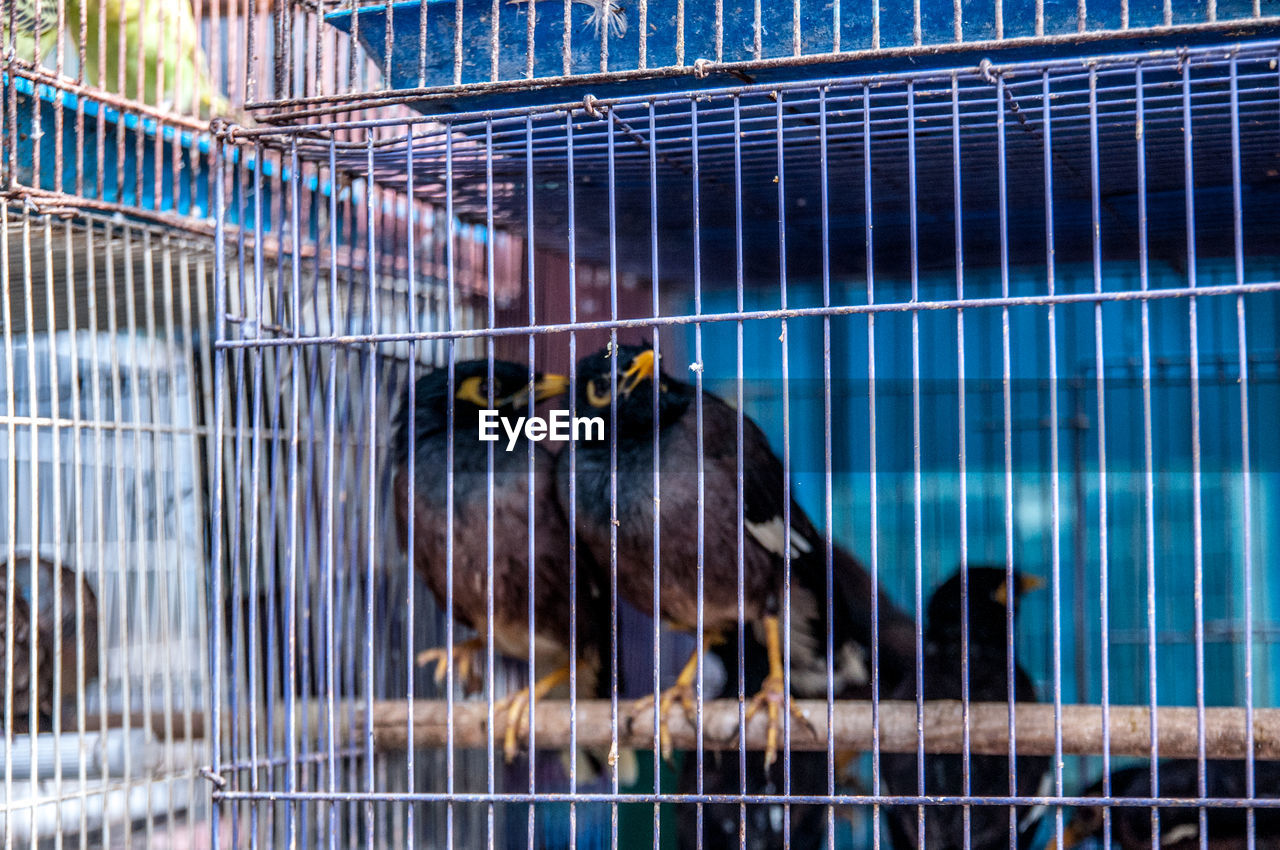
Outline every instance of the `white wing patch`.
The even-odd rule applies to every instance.
[[[1199,825],[1194,824],[1182,824],[1172,829],[1162,833],[1160,840],[1161,846],[1171,846],[1182,842],[1196,839],[1199,835]]]
[[[821,617],[816,596],[802,585],[793,583],[791,593],[791,654],[793,691],[804,696],[825,695],[827,687],[827,676],[825,658],[825,634],[818,625]],[[837,647],[833,667],[834,689],[837,693],[852,685],[861,686],[870,682],[870,669],[865,648],[853,642],[847,642]]]
[[[1024,833],[1037,824],[1048,809],[1043,805],[1036,805],[1031,808],[1018,823],[1018,833]],[[1049,796],[1053,789],[1054,778],[1051,771],[1043,775],[1036,792],[1036,796]]]
[[[861,645],[847,641],[839,652],[836,664],[836,668],[845,680],[860,686],[868,684],[871,678],[865,650]]]
[[[758,543],[768,551],[780,557],[783,556],[784,525],[782,516],[776,516],[767,521],[756,523],[744,519],[746,530]],[[797,558],[812,551],[812,546],[793,526],[790,530],[789,540],[790,558]]]

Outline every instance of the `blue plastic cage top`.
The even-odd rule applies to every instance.
[[[1057,38],[1106,35],[1127,39],[1176,34],[1176,41],[1184,44],[1199,37],[1195,29],[1222,22],[1250,20],[1255,28],[1280,12],[1279,0],[1216,2],[1181,0],[1087,6],[1071,0],[1032,0],[1000,4],[970,0],[913,4],[907,0],[852,4],[834,0],[753,3],[749,0],[608,0],[609,13],[599,11],[605,0],[498,0],[410,0],[396,3],[374,3],[327,14],[328,23],[354,36],[384,73],[388,89],[402,90],[623,72],[652,75],[640,88],[652,92],[673,92],[706,86],[701,78],[652,72],[709,63],[755,63],[731,76],[715,75],[712,80],[782,80],[813,76],[814,68],[769,61],[821,56],[829,63],[835,54],[885,50],[886,56],[876,59],[878,69],[905,68],[941,49],[1023,47],[1042,57]],[[506,86],[465,103],[449,100],[417,101],[416,106],[430,113],[476,107],[502,108],[578,100],[588,93],[604,98],[626,90],[618,78],[599,78],[587,85],[549,88]]]

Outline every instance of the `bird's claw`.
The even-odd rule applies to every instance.
[[[761,689],[749,702],[746,708],[744,728],[759,711],[761,707],[765,708],[767,715],[767,722],[765,756],[765,770],[769,769],[777,759],[779,732],[782,727],[781,720],[781,708],[786,701],[786,694],[781,677],[770,675],[763,681]],[[811,735],[817,736],[817,731],[805,712],[799,709],[793,701],[789,704],[791,716],[807,729]]]
[[[507,697],[502,701],[506,719],[503,742],[503,752],[505,764],[510,764],[514,761],[520,750],[519,741],[522,724],[527,735],[529,715],[529,688],[522,688],[521,690]]]
[[[415,658],[417,666],[424,667],[435,663],[433,678],[437,685],[441,685],[445,682],[450,667],[455,666],[455,680],[461,683],[465,694],[469,695],[478,692],[482,686],[478,657],[483,648],[483,642],[476,638],[454,644],[451,654],[447,647],[437,647],[420,652]]]
[[[692,723],[697,711],[693,685],[677,681],[673,686],[662,691],[656,698],[658,715],[659,745],[663,759],[670,762],[674,752],[668,719],[669,714],[677,705]],[[637,705],[637,713],[642,712],[654,704],[656,695],[649,695],[640,699]]]
[[[570,667],[563,667],[538,680],[532,687],[532,696],[530,696],[530,687],[526,687],[495,704],[495,712],[500,704],[506,715],[503,748],[505,763],[510,764],[520,752],[519,739],[521,735],[528,736],[531,703],[545,698],[557,687],[569,681],[570,677]]]

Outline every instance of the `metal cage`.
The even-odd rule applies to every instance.
[[[5,649],[3,834],[10,845],[155,846],[161,835],[179,845],[207,831],[208,797],[198,771],[211,758],[203,723],[210,694],[206,602],[208,480],[202,471],[211,424],[212,245],[140,225],[93,217],[58,220],[6,208],[0,216],[3,231],[5,459]]]
[[[946,813],[1011,812],[1000,846],[1113,840],[1124,846],[1274,842],[1275,584],[1270,577],[1275,450],[1262,427],[1277,401],[1277,262],[1273,249],[1279,44],[1256,39],[1138,51],[1074,48],[1061,55],[958,53],[913,69],[823,73],[822,63],[792,63],[804,79],[726,82],[714,75],[678,90],[546,88],[541,105],[464,98],[430,119],[374,109],[406,100],[397,91],[279,115],[280,123],[223,133],[215,145],[224,228],[270,196],[289,234],[311,233],[318,252],[285,246],[273,267],[224,238],[216,387],[219,552],[215,597],[249,601],[215,629],[216,837],[235,846],[271,843],[455,846],[899,846],[901,823],[935,836]],[[751,603],[747,589],[696,584],[697,628],[661,629],[617,592],[624,571],[664,567],[603,556],[613,677],[600,698],[552,699],[536,717],[534,754],[503,764],[504,695],[535,672],[534,662],[485,649],[482,698],[467,701],[414,663],[423,647],[460,645],[468,633],[439,614],[397,535],[396,512],[417,498],[394,488],[396,426],[411,397],[410,374],[451,374],[473,357],[581,377],[579,357],[634,342],[653,344],[669,377],[724,400],[761,428],[782,468],[780,503],[815,520],[830,585],[840,547],[857,554],[884,601],[867,594],[869,699],[835,699],[832,633],[796,637],[798,578],[783,584],[783,658],[817,644],[827,678],[789,693],[816,728],[785,722],[780,773],[755,770],[766,737],[758,720],[736,737],[746,704],[744,644],[698,654],[696,712],[671,727],[678,755],[664,760],[652,707],[632,702],[671,682],[713,602]],[[957,565],[988,563],[1043,578],[1050,591],[1026,598],[997,679],[1025,670],[1032,699],[936,703],[929,698],[927,599]],[[493,506],[500,480],[490,454],[486,521],[488,629],[510,520]],[[700,489],[688,542],[701,566],[714,522],[746,522],[715,515]],[[279,149],[291,165],[279,181],[245,168],[249,149]],[[355,176],[345,213],[313,194],[328,172]],[[901,613],[915,661],[891,673],[887,632]],[[598,779],[556,755],[578,746],[610,753]],[[964,786],[938,788],[929,772],[947,756],[964,764]],[[654,488],[705,486],[691,474],[652,475]],[[391,226],[385,197],[425,201]],[[698,456],[720,450],[697,405]],[[326,246],[359,228],[362,258]],[[610,431],[608,481],[620,480],[618,429]],[[393,282],[376,272],[378,257],[405,259]],[[571,530],[593,506],[569,499]],[[1021,816],[1034,810],[1040,826],[1019,838]],[[362,120],[332,120],[358,102]],[[992,673],[965,663],[965,683]],[[456,611],[458,588],[434,601]],[[618,519],[618,490],[600,509]],[[475,435],[449,432],[450,452]],[[742,457],[742,432],[722,450]],[[989,843],[966,833],[955,847]],[[1044,779],[1026,790],[1017,773]]]
[[[1280,195],[1280,7],[1275,0],[788,3],[663,0],[333,0],[7,0],[0,9],[0,363],[0,497],[8,521],[0,535],[0,827],[6,847],[598,847],[1241,848],[1280,847],[1280,584],[1275,580],[1277,447],[1265,425],[1280,405],[1280,257],[1273,245]],[[602,439],[556,445],[557,486],[534,492],[542,450],[526,439],[512,473],[505,437],[457,467],[474,433],[455,429],[455,402],[439,435],[416,432],[425,378],[492,408],[503,363],[535,383],[563,373],[564,399],[518,413],[610,405]],[[633,346],[649,346],[655,422],[670,384],[689,398],[682,434],[617,418]],[[747,716],[778,666],[779,760],[769,767],[765,717]],[[531,699],[523,687],[547,674],[548,642],[566,645],[570,687]],[[478,646],[475,666],[419,664],[423,652]],[[680,681],[691,704],[657,717],[658,692]],[[558,547],[552,581],[534,580],[538,541]],[[528,583],[516,601],[529,624],[511,632],[498,606]],[[431,534],[448,553],[433,561],[414,548]],[[675,448],[684,466],[645,462]],[[1027,577],[1048,585],[1016,602]]]

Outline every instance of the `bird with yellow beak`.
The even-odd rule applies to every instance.
[[[616,439],[616,453],[607,441],[578,445],[572,474],[576,482],[578,538],[603,566],[616,554],[618,594],[642,611],[659,617],[676,630],[702,637],[704,648],[715,647],[734,633],[740,618],[764,652],[765,672],[745,711],[748,721],[762,711],[767,717],[765,767],[771,766],[784,739],[787,712],[797,721],[794,733],[814,735],[809,719],[792,704],[790,691],[825,697],[828,685],[827,636],[833,640],[832,685],[838,695],[869,685],[872,583],[858,562],[836,547],[832,567],[832,588],[827,587],[826,542],[797,503],[786,501],[783,467],[758,425],[722,400],[661,370],[656,352],[645,346],[622,345],[602,349],[579,362],[575,386],[578,413],[602,416]],[[665,755],[671,754],[668,714],[678,708],[694,717],[700,653],[693,654],[668,690],[656,695],[660,745]],[[884,663],[912,649],[912,629],[887,600],[881,600],[881,646]],[[567,452],[558,458],[557,493],[567,506],[571,473]],[[790,623],[789,657],[783,652],[785,623]],[[827,595],[833,596],[835,616],[827,619]],[[790,569],[790,607],[784,605]],[[739,463],[743,478],[739,499]]]
[[[437,600],[461,624],[481,636],[421,653],[419,664],[434,664],[437,683],[451,678],[469,692],[479,691],[491,601],[494,652],[507,658],[535,662],[534,699],[542,699],[570,680],[570,665],[576,662],[576,680],[584,696],[608,696],[611,679],[608,606],[600,604],[607,594],[607,578],[587,552],[571,553],[568,523],[554,496],[554,458],[540,443],[531,445],[522,434],[513,449],[480,439],[480,420],[486,411],[513,418],[530,414],[534,403],[565,393],[569,383],[563,376],[534,374],[524,365],[501,361],[474,360],[435,370],[417,380],[413,405],[406,402],[398,412],[391,452],[394,469],[394,506],[402,547],[412,538],[411,561]],[[528,720],[529,694],[527,689],[505,699],[504,754],[509,762],[518,753],[518,737]],[[576,610],[576,645],[569,631]],[[535,622],[528,622],[531,597]]]

